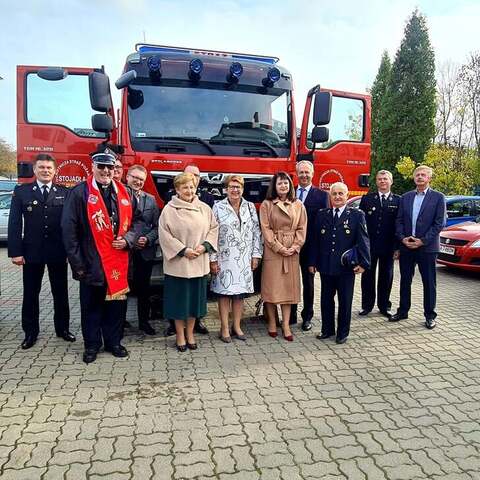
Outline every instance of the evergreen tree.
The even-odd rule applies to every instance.
[[[435,99],[436,93],[434,52],[429,39],[425,17],[415,10],[408,21],[404,33],[404,37],[398,50],[391,71],[390,82],[385,97],[382,118],[384,125],[381,130],[382,138],[377,148],[378,161],[386,168],[390,170],[395,174],[396,190],[402,191],[412,188],[413,184],[411,180],[405,180],[395,169],[396,163],[404,156],[411,157],[416,164],[421,164],[433,140],[435,132],[434,121],[436,110],[436,104]]]
[[[371,187],[375,187],[375,176],[379,169],[386,168],[379,153],[383,149],[382,142],[388,141],[388,137],[383,132],[385,125],[385,102],[387,90],[390,82],[391,68],[391,62],[387,51],[384,50],[378,72],[371,89],[372,106],[371,109],[371,172],[370,183]]]

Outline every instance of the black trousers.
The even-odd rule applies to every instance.
[[[424,315],[426,319],[435,319],[437,315],[435,311],[436,303],[436,265],[437,253],[427,253],[417,250],[409,250],[402,248],[400,255],[400,272],[401,276],[400,285],[400,305],[397,313],[407,316],[411,306],[411,286],[415,270],[415,266],[418,265],[423,285],[423,297]]]
[[[314,315],[313,302],[314,304],[314,282],[315,274],[310,273],[308,270],[308,260],[306,257],[302,257],[302,252],[300,255],[300,266],[302,278],[302,285],[303,307],[301,315],[303,321],[311,321]],[[293,304],[291,312],[291,319],[297,319],[297,305]]]
[[[350,329],[352,306],[355,278],[354,273],[347,272],[339,275],[334,275],[320,274],[321,280],[321,305],[322,327],[322,334],[334,335],[336,330],[337,338],[343,338],[348,336]],[[335,329],[335,297],[336,293],[338,301],[337,329]]]
[[[361,278],[362,298],[362,310],[371,311],[374,307],[376,298],[379,311],[384,312],[391,309],[390,296],[393,282],[394,268],[393,251],[386,254],[378,254],[371,251],[371,267],[363,273]],[[378,274],[377,287],[375,287],[377,265],[378,263]]]
[[[150,317],[151,304],[150,301],[150,283],[153,266],[153,261],[146,261],[141,255],[136,252],[132,253],[133,271],[133,275],[131,283],[131,289],[137,296],[137,310],[139,325],[149,321]]]
[[[105,300],[107,290],[105,286],[91,286],[80,281],[80,295],[81,317],[82,332],[84,340],[85,349],[99,350],[103,344],[107,348],[118,346],[121,340],[123,325],[123,313],[126,300],[115,300],[109,301]]]
[[[30,335],[37,337],[39,333],[39,299],[45,267],[47,267],[54,307],[54,324],[56,333],[59,334],[69,329],[69,321],[70,317],[69,310],[68,292],[67,261],[62,262],[50,263],[25,263],[23,266],[23,292],[22,315],[22,327],[26,335]]]

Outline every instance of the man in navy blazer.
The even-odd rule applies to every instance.
[[[330,189],[330,201],[332,208],[322,209],[317,213],[313,229],[313,241],[310,245],[308,262],[311,274],[320,271],[321,283],[321,307],[322,325],[321,334],[316,337],[320,339],[327,339],[336,333],[336,343],[341,344],[345,343],[349,334],[351,318],[355,278],[355,274],[361,274],[370,267],[370,248],[364,212],[358,209],[350,208],[346,205],[348,197],[348,189],[345,184],[338,182],[332,185]],[[338,300],[338,316],[337,326],[335,330],[335,294]],[[356,256],[356,262],[344,262],[347,252],[356,254],[351,256],[351,260]]]
[[[402,196],[396,223],[396,237],[401,242],[400,251],[400,272],[401,276],[400,289],[400,304],[396,314],[391,317],[389,321],[397,321],[408,318],[408,313],[411,306],[411,286],[416,264],[418,265],[423,285],[425,325],[429,330],[436,326],[436,260],[439,249],[439,235],[446,222],[446,207],[445,198],[443,194],[430,188],[430,183],[433,171],[430,167],[422,165],[415,169],[413,176],[417,189],[406,193]]]
[[[309,272],[308,257],[308,252],[314,236],[314,223],[317,212],[321,209],[328,207],[328,193],[312,186],[312,181],[314,173],[314,168],[312,162],[308,161],[299,161],[296,166],[296,171],[298,179],[298,186],[296,190],[296,197],[304,204],[307,214],[307,230],[305,243],[301,249],[299,257],[302,277],[303,293],[302,328],[305,332],[311,330],[312,326],[314,294],[314,274]],[[297,305],[292,306],[290,323],[296,323],[297,319]]]

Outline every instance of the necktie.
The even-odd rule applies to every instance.
[[[337,208],[335,208],[334,221],[335,224],[338,220],[339,216],[339,209]]]
[[[43,191],[43,202],[46,203],[47,201],[49,192],[48,191],[48,187],[47,185],[43,185],[42,187]]]
[[[384,193],[383,195],[382,193],[381,198],[381,202],[382,208],[385,204],[386,198]]]
[[[304,194],[306,190],[306,189],[302,187],[299,191],[300,191],[299,200],[303,202],[304,198]]]

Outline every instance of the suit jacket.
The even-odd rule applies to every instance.
[[[308,259],[308,252],[314,237],[314,225],[316,216],[318,211],[328,207],[328,193],[317,188],[312,185],[303,203],[307,214],[307,229],[305,242],[300,253],[300,260],[303,261]]]
[[[399,244],[395,234],[396,224],[400,201],[400,195],[391,193],[382,206],[381,202],[380,194],[376,192],[364,195],[361,199],[359,208],[365,213],[368,233],[370,241],[370,246],[372,254],[380,255],[393,254],[393,251],[399,249]]]
[[[44,202],[42,192],[36,182],[16,186],[13,194],[8,225],[8,257],[15,257],[23,256],[27,263],[53,263],[66,261],[66,254],[62,240],[61,218],[64,205],[69,192],[68,188],[53,183],[46,202]],[[22,225],[23,227],[23,240],[22,237]]]
[[[134,250],[138,251],[144,260],[149,261],[154,259],[156,254],[156,250],[158,243],[158,223],[160,211],[154,196],[145,192],[141,192],[140,196],[137,197],[138,209],[141,215],[143,225],[139,236],[145,236],[147,239],[147,245],[142,249],[138,249],[134,246]]]
[[[344,252],[352,248],[356,247],[359,264],[365,269],[370,268],[370,248],[366,225],[365,216],[362,210],[346,207],[339,219],[334,224],[333,212],[332,208],[320,210],[317,214],[314,227],[314,239],[310,246],[308,262],[309,266],[315,266],[320,273],[331,275],[339,275],[353,271],[349,266],[345,267],[341,265],[341,257]]]
[[[417,220],[415,237],[421,239],[424,244],[419,250],[428,253],[438,253],[439,249],[439,236],[446,223],[446,205],[444,195],[440,192],[429,188],[423,201]],[[404,194],[401,198],[398,216],[396,222],[396,233],[397,239],[401,242],[404,238],[412,235],[412,215],[414,199],[416,194],[416,189]]]

